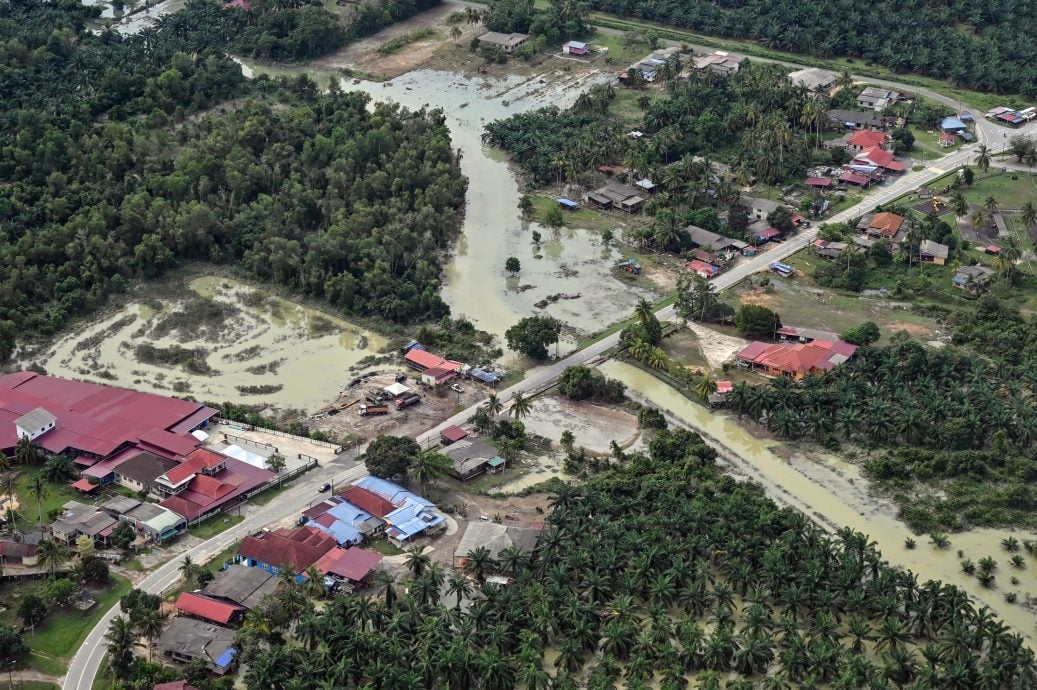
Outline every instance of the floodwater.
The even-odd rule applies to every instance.
[[[630,287],[613,276],[611,267],[620,257],[615,248],[603,247],[596,233],[580,229],[553,230],[522,221],[518,207],[520,195],[518,180],[501,152],[482,145],[482,127],[490,121],[548,105],[569,106],[582,91],[609,78],[601,74],[571,74],[562,70],[533,78],[514,77],[490,80],[451,72],[418,70],[382,83],[348,80],[332,70],[274,67],[239,59],[245,75],[289,76],[306,74],[324,88],[333,79],[338,80],[344,90],[360,90],[381,101],[394,101],[414,110],[426,106],[442,108],[449,126],[454,148],[461,152],[461,167],[469,182],[462,235],[445,270],[442,298],[450,305],[454,316],[465,316],[481,329],[494,334],[503,346],[505,331],[522,317],[546,313],[562,320],[569,330],[557,352],[561,355],[576,348],[576,336],[597,332],[629,315],[639,297],[652,295],[648,289]],[[523,270],[512,278],[503,270],[507,257],[519,257]],[[543,243],[538,247],[532,243],[532,230],[540,231]],[[536,308],[538,301],[562,295],[544,308]]]
[[[194,279],[190,287],[194,293],[234,307],[234,313],[214,330],[193,328],[190,336],[174,332],[156,338],[151,330],[185,303],[180,299],[163,301],[160,311],[136,302],[82,330],[61,339],[42,364],[49,373],[166,394],[190,395],[199,400],[268,404],[282,409],[295,408],[312,413],[334,400],[351,377],[349,368],[365,357],[379,353],[386,345],[384,338],[331,315],[290,302],[231,279],[209,276]],[[216,373],[192,374],[180,367],[141,363],[135,356],[136,346],[145,343],[161,347],[201,348],[206,351],[205,361]],[[239,386],[282,386],[278,391],[253,394],[241,392]],[[254,295],[260,299],[242,299]]]
[[[127,2],[125,9],[116,12],[107,0],[80,0],[83,5],[99,5],[104,7],[101,15],[101,19],[118,19],[111,24],[112,28],[123,34],[134,34],[154,25],[158,19],[165,15],[177,12],[186,5],[186,0],[162,0],[150,6],[136,11],[141,3]],[[145,3],[152,0],[144,0]]]
[[[734,472],[761,484],[775,501],[793,507],[817,519],[830,529],[846,526],[865,534],[877,544],[885,559],[893,565],[914,571],[920,581],[939,580],[961,587],[980,604],[986,605],[1023,636],[1031,648],[1035,648],[1035,626],[1037,614],[1021,605],[1029,595],[1037,596],[1037,560],[1025,554],[1026,567],[1022,570],[1011,567],[1008,554],[1000,548],[1000,539],[1011,535],[1020,540],[1037,538],[1034,534],[1018,530],[984,528],[949,535],[951,543],[949,549],[938,549],[930,545],[926,535],[915,535],[895,517],[894,508],[879,498],[869,496],[866,480],[855,465],[834,459],[818,462],[794,455],[790,461],[783,460],[774,449],[790,450],[779,442],[755,438],[731,416],[715,413],[689,400],[674,389],[648,373],[627,363],[612,360],[601,365],[600,370],[609,377],[624,382],[634,397],[645,399],[701,433],[716,447]],[[960,559],[967,558],[975,562],[988,555],[998,562],[996,588],[988,589],[960,571]],[[1003,595],[1011,591],[1018,592],[1018,604],[1008,604]],[[904,540],[909,537],[916,539],[917,548],[905,549]],[[1009,581],[1014,575],[1020,581],[1017,586]]]

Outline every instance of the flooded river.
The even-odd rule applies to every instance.
[[[278,408],[299,408],[311,413],[335,399],[350,376],[348,369],[362,359],[385,348],[385,339],[336,317],[288,301],[230,279],[207,276],[191,281],[192,293],[227,305],[227,319],[215,325],[195,322],[190,314],[191,298],[163,300],[158,311],[153,303],[132,303],[88,327],[60,340],[42,363],[48,373],[167,394],[189,393],[197,399],[218,402],[230,400],[247,404],[275,403]],[[200,350],[203,367],[142,362],[136,347],[146,344],[163,349],[174,347]],[[242,387],[280,386],[263,393],[243,391]],[[167,328],[178,320],[185,325],[180,330]],[[207,366],[211,371],[200,373]]]
[[[552,230],[522,221],[518,207],[520,193],[518,180],[502,153],[484,146],[481,139],[483,126],[492,120],[548,105],[568,106],[584,90],[608,77],[601,74],[571,74],[563,71],[531,78],[515,77],[491,80],[451,72],[418,70],[381,84],[343,79],[337,72],[307,68],[273,67],[239,59],[246,76],[306,74],[324,88],[332,78],[339,80],[344,90],[361,90],[376,100],[392,100],[414,110],[427,105],[444,110],[454,147],[462,152],[461,169],[470,180],[462,235],[446,268],[442,295],[455,316],[466,316],[481,329],[496,335],[502,344],[504,331],[524,316],[546,313],[557,317],[579,334],[593,333],[627,316],[640,296],[650,296],[648,289],[632,289],[613,275],[610,267],[621,257],[615,249],[601,246],[596,233],[580,229]],[[523,268],[517,277],[509,277],[503,269],[508,256],[519,257]],[[576,347],[572,336],[561,344],[560,355]],[[556,295],[566,296],[540,309],[534,305]],[[532,230],[538,230],[543,238],[540,248],[532,244]]]
[[[1035,639],[1037,616],[1019,604],[1008,604],[1003,597],[1006,592],[1016,591],[1020,603],[1030,594],[1037,596],[1037,562],[1027,556],[1027,568],[1020,570],[1010,567],[1008,554],[1000,548],[999,541],[1010,534],[1020,540],[1033,538],[1037,535],[1019,531],[980,529],[950,535],[950,549],[938,549],[930,545],[925,535],[915,535],[894,516],[891,506],[869,495],[866,480],[855,465],[833,459],[822,463],[797,456],[788,462],[771,450],[783,445],[776,441],[757,439],[730,416],[715,413],[689,400],[671,387],[641,369],[623,362],[609,361],[599,367],[604,374],[625,383],[633,396],[646,399],[710,439],[734,472],[761,484],[773,499],[822,520],[830,529],[846,525],[869,536],[890,563],[913,571],[921,582],[934,579],[959,586],[980,603],[989,607],[1024,637],[1031,648],[1037,647]],[[960,571],[959,549],[974,562],[987,555],[999,563],[995,589],[984,589],[976,580]],[[905,549],[904,540],[909,537],[916,538],[917,547],[912,550]],[[1010,584],[1011,576],[1018,578],[1019,585]]]

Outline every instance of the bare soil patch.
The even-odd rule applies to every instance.
[[[768,307],[773,307],[777,305],[779,301],[778,297],[773,294],[769,293],[763,289],[754,289],[744,292],[739,295],[739,299],[742,304],[749,304]]]
[[[689,322],[688,327],[696,336],[702,353],[709,365],[714,369],[720,369],[724,363],[732,359],[736,353],[748,345],[748,341],[721,333],[694,322]]]

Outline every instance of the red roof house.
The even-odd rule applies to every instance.
[[[379,518],[383,518],[390,513],[396,510],[396,506],[386,499],[362,487],[355,486],[351,486],[340,492],[339,495],[350,503],[372,515]]]
[[[710,278],[717,274],[718,270],[712,265],[696,259],[687,263],[686,266],[687,270],[693,271],[705,278]]]
[[[807,177],[805,181],[806,186],[817,188],[826,188],[832,186],[833,182],[830,178],[824,177]]]
[[[860,130],[850,135],[847,140],[847,145],[856,149],[869,149],[873,147],[877,147],[881,148],[887,144],[889,137],[883,133],[870,130]]]
[[[876,166],[890,171],[901,172],[905,170],[905,164],[895,160],[894,154],[878,147],[871,147],[863,151],[855,156],[854,162],[858,164],[864,164]]]
[[[336,538],[314,527],[303,526],[292,529],[280,529],[257,536],[249,536],[242,540],[238,553],[245,558],[251,567],[260,567],[275,573],[285,566],[290,565],[300,574],[337,545]]]
[[[452,425],[443,429],[440,433],[441,439],[444,445],[448,445],[461,440],[468,436],[468,432],[456,425]]]
[[[847,361],[856,353],[857,347],[843,341],[830,341],[817,339],[810,342],[793,344],[783,343],[774,344],[757,341],[750,344],[735,356],[738,361],[770,376],[786,376],[798,380],[810,373],[828,370]]]
[[[244,608],[238,605],[216,600],[190,592],[182,592],[175,605],[178,614],[188,615],[221,624],[227,624],[244,612]]]
[[[849,172],[845,172],[840,175],[839,180],[848,183],[859,186],[866,187],[870,185],[872,181],[869,177],[855,173]]]
[[[382,562],[382,556],[378,553],[354,547],[348,549],[336,548],[329,551],[313,565],[323,575],[333,575],[357,583],[363,582],[368,576]]]

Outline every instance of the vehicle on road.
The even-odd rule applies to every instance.
[[[331,487],[331,483],[324,483],[319,487],[318,492],[321,493],[328,491],[330,491]]]

